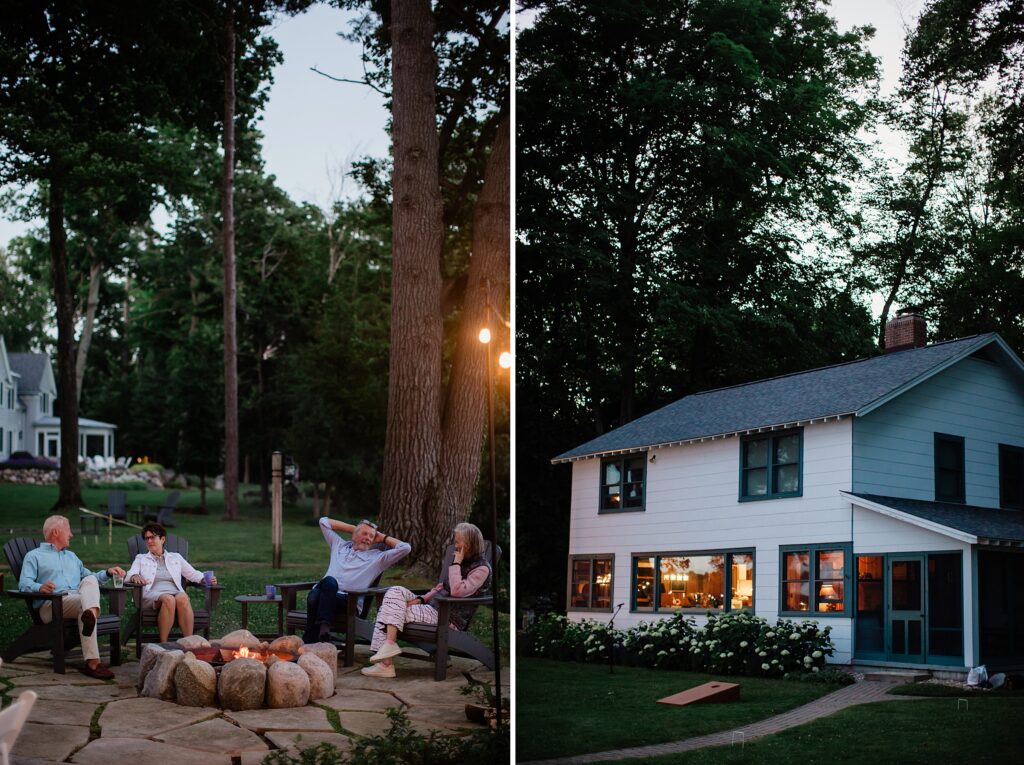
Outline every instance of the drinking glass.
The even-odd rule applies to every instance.
[[[124,576],[116,573],[112,575],[113,582],[113,586],[118,589],[123,588],[124,582]]]

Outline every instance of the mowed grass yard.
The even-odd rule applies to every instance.
[[[517,760],[523,761],[559,757],[674,741],[734,728],[793,709],[836,689],[838,686],[743,677],[739,678],[621,666],[610,672],[608,666],[517,657],[516,669]],[[741,700],[737,703],[696,705],[680,707],[656,704],[656,700],[715,679],[741,683]]]
[[[879,765],[964,765],[1020,762],[1024,744],[1024,699],[1019,696],[1001,696],[994,691],[983,695],[971,694],[968,705],[958,704],[956,698],[924,698],[912,701],[879,702],[850,707],[834,715],[745,744],[701,749],[689,753],[614,761],[620,765],[790,765],[797,763],[812,765],[836,765],[872,763]]]
[[[184,490],[174,515],[176,526],[168,531],[189,539],[189,562],[199,570],[213,569],[224,589],[212,621],[211,636],[220,636],[241,626],[241,606],[233,600],[237,594],[263,594],[266,584],[317,580],[325,573],[329,551],[313,518],[312,501],[306,497],[294,505],[284,505],[282,568],[272,569],[271,510],[245,495],[257,496],[258,486],[242,486],[241,521],[223,521],[223,498],[220,492],[207,491],[208,515],[189,514],[188,509],[200,506],[199,490]],[[57,487],[0,484],[0,545],[12,537],[29,536],[41,539],[41,527],[57,497]],[[74,536],[70,547],[92,571],[115,565],[128,569],[127,539],[138,530],[114,524],[112,544],[108,544],[106,526],[98,536],[79,534],[78,513],[72,513],[70,519]],[[0,646],[6,645],[31,623],[26,609],[21,602],[4,597],[0,622]],[[252,604],[249,609],[249,628],[254,632],[276,632],[276,608]],[[128,505],[158,507],[170,490],[129,490]],[[473,620],[472,630],[484,643],[491,644],[492,611],[483,606]],[[400,565],[387,571],[381,584],[401,584],[412,588],[434,585],[433,581],[404,577],[404,570]],[[83,489],[83,498],[89,508],[99,512],[108,492],[102,489]],[[508,612],[499,614],[503,663],[508,663],[509,629]],[[5,559],[0,556],[5,589],[18,589]],[[195,606],[203,602],[200,590],[189,588]],[[368,515],[350,516],[333,516],[353,523]],[[503,602],[508,603],[507,593],[502,593]]]
[[[735,729],[800,706],[839,688],[833,685],[668,671],[616,666],[612,674],[607,666],[518,657],[516,666],[517,710],[516,760],[522,762],[677,741],[720,731]],[[1018,762],[1024,746],[1024,693],[1017,691],[964,691],[944,686],[914,685],[892,690],[896,694],[922,696],[914,700],[870,703],[851,707],[837,714],[754,741],[707,748],[681,754],[616,760],[619,765],[761,765],[864,763],[919,765]],[[675,707],[656,704],[657,699],[715,679],[740,683],[742,699],[737,703]],[[957,703],[966,695],[969,704]]]

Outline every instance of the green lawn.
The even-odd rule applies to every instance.
[[[208,516],[175,511],[176,526],[168,531],[189,539],[189,562],[200,570],[214,569],[223,590],[210,635],[218,636],[241,626],[241,607],[233,599],[237,594],[262,593],[267,583],[318,580],[325,572],[329,553],[313,517],[310,498],[283,508],[283,569],[272,569],[271,509],[258,506],[258,500],[243,495],[259,491],[257,486],[242,486],[241,521],[229,522],[222,520],[223,500],[221,492],[207,492]],[[56,487],[0,484],[0,545],[12,537],[27,536],[41,537],[41,527],[57,497]],[[75,535],[70,546],[90,569],[96,570],[118,564],[127,569],[129,564],[126,540],[138,532],[133,528],[113,526],[112,544],[108,545],[106,527],[98,537],[78,534],[78,513],[70,518]],[[20,602],[4,599],[0,631],[0,645],[6,645],[30,623],[27,612]],[[250,629],[260,632],[276,630],[276,610],[270,607],[249,606]],[[128,505],[160,506],[168,490],[128,491]],[[472,632],[490,645],[491,610],[483,606],[472,622]],[[382,584],[402,584],[409,587],[428,586],[434,583],[414,578],[400,579],[404,571],[397,566],[385,574]],[[99,511],[106,498],[106,490],[83,489],[83,498],[89,508]],[[500,618],[502,656],[508,662],[509,630],[508,612],[502,611]],[[183,490],[178,509],[196,508],[201,504],[198,490]],[[5,575],[4,588],[17,589],[5,560],[0,555],[0,569]],[[334,516],[353,523],[368,515]],[[202,602],[198,590],[191,590],[194,604]]]
[[[790,710],[832,691],[835,686],[744,677],[736,678],[630,667],[616,667],[612,674],[606,666],[548,660],[518,658],[516,668],[517,759],[522,761],[580,754],[684,739],[740,726]],[[711,680],[724,680],[741,683],[741,700],[737,703],[677,707],[655,704],[656,700]]]
[[[1003,698],[988,694],[983,698],[971,697],[968,708],[957,708],[957,699],[933,699],[865,704],[848,708],[832,716],[746,744],[701,749],[690,753],[615,761],[623,765],[765,765],[868,763],[914,765],[1019,762],[1024,745],[1024,699],[1017,697]]]

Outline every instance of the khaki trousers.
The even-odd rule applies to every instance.
[[[100,603],[100,594],[98,582],[95,576],[90,575],[82,579],[78,591],[70,591],[62,597],[63,613],[65,617],[77,617],[83,655],[87,661],[100,658],[98,643],[97,627],[88,638],[82,635],[82,621],[81,617],[84,611],[94,608],[99,609]],[[39,614],[43,622],[49,624],[52,620],[52,605],[49,601],[40,606]]]

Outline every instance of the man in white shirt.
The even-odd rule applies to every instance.
[[[377,525],[365,519],[354,525],[325,517],[320,519],[320,528],[330,548],[330,562],[325,576],[313,589],[307,599],[307,625],[303,638],[308,643],[329,639],[331,623],[336,610],[347,608],[347,591],[369,588],[379,574],[411,553],[411,544],[377,531]],[[339,531],[353,535],[350,542],[338,535]],[[374,545],[385,545],[383,550]]]

